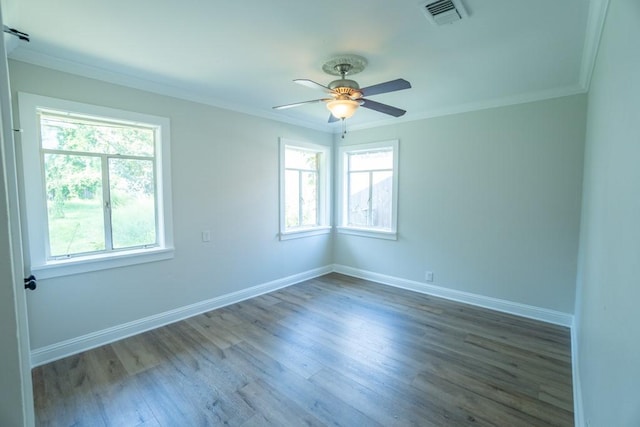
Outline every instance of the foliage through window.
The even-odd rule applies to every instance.
[[[155,127],[108,122],[102,122],[59,115],[41,111],[40,117],[41,152],[44,167],[47,205],[49,255],[54,258],[87,253],[157,245],[154,165]]]
[[[328,147],[306,143],[288,142],[284,140],[281,143],[281,205],[282,213],[281,238],[288,233],[299,233],[296,237],[300,237],[300,233],[323,228],[328,228],[328,152]]]
[[[395,237],[396,226],[397,174],[397,140],[386,143],[377,143],[358,146],[351,146],[341,147],[340,167],[342,171],[341,196],[342,209],[340,225],[343,231],[350,229],[355,232],[360,231],[384,233],[382,237]]]
[[[28,232],[30,269],[43,278],[170,258],[172,254],[171,207],[169,152],[169,122],[164,118],[21,93],[19,97],[21,124],[24,130],[21,136],[24,182],[25,215]]]

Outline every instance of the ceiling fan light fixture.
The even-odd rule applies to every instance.
[[[346,119],[352,117],[360,104],[359,102],[351,99],[334,99],[336,100],[329,101],[326,105],[329,110],[333,116],[339,119]]]

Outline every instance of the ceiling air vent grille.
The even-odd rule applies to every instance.
[[[423,11],[429,20],[436,25],[443,25],[452,23],[461,19],[467,16],[466,11],[460,0],[440,0],[436,1],[430,1],[421,3]]]

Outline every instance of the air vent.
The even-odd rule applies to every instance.
[[[430,1],[421,3],[422,10],[431,22],[436,25],[441,25],[450,24],[463,18],[468,16],[461,1],[459,0],[440,0],[436,1]]]

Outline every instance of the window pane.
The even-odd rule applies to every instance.
[[[285,167],[291,169],[317,170],[318,166],[318,153],[309,151],[286,148],[285,153]]]
[[[371,226],[376,228],[391,229],[392,227],[392,172],[373,172],[372,195],[372,219]]]
[[[111,204],[112,239],[114,249],[156,244],[155,203],[155,191],[153,165],[152,160],[109,159],[110,200]]]
[[[348,201],[348,225],[357,226],[368,226],[369,208],[369,172],[357,172],[355,173],[349,173],[348,177],[349,181],[349,187],[348,192],[349,196]]]
[[[379,170],[380,169],[393,169],[393,152],[390,150],[377,150],[379,151],[374,151],[358,153],[352,153],[348,155],[349,163],[349,171]]]
[[[301,225],[308,226],[313,226],[318,224],[317,218],[318,200],[318,186],[317,180],[318,174],[315,172],[303,172],[301,176],[302,180],[302,189],[301,193],[302,201],[302,218]]]
[[[146,156],[154,156],[154,131],[149,128],[143,128],[96,122],[87,121],[70,117],[63,117],[42,113],[41,118],[41,130],[42,148],[49,149],[95,153]]]
[[[101,162],[99,157],[52,154],[44,154],[44,161],[49,237],[49,251],[51,256],[62,256],[104,250],[105,246],[104,233],[104,214],[102,202],[102,179]]]
[[[296,227],[300,225],[300,196],[299,175],[299,171],[291,171],[287,170],[285,173],[285,228]]]

